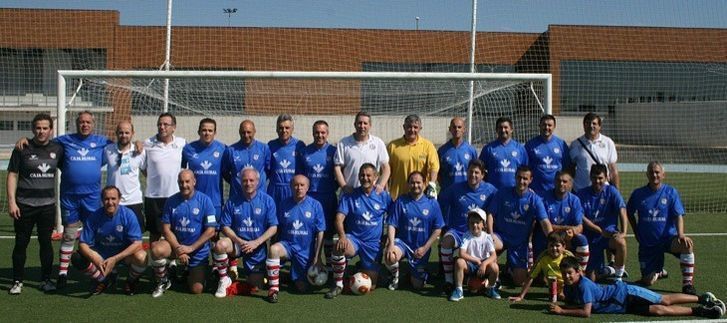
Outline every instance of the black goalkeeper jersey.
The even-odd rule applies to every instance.
[[[56,172],[63,157],[63,147],[58,143],[51,141],[46,145],[42,146],[38,145],[32,140],[28,140],[28,145],[25,149],[21,150],[14,149],[8,166],[8,172],[18,173],[18,179],[16,195],[16,202],[22,204],[30,206],[41,206],[53,204],[56,200],[55,193],[55,186]]]

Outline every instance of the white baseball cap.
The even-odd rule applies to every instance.
[[[482,220],[486,222],[487,220],[487,216],[485,211],[478,207],[470,210],[467,212],[468,218],[470,214],[477,214]]]

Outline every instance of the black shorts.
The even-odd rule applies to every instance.
[[[139,203],[139,204],[126,205],[124,206],[132,210],[136,216],[138,222],[140,226],[141,232],[145,232],[146,225],[145,218],[145,217],[142,211],[143,211],[143,203]]]
[[[635,295],[627,295],[626,306],[625,312],[631,314],[646,316],[650,315],[649,310],[650,305],[654,305],[655,304],[648,300]]]
[[[162,224],[161,219],[165,204],[168,198],[152,198],[144,197],[144,209],[146,217],[146,230],[148,230],[150,234],[155,234],[162,235]]]

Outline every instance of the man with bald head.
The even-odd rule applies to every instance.
[[[131,122],[126,120],[118,123],[115,131],[117,142],[106,145],[104,152],[107,163],[107,172],[106,185],[115,186],[120,191],[121,195],[119,204],[127,207],[133,211],[136,216],[142,232],[145,232],[145,219],[142,212],[143,200],[141,185],[139,178],[140,170],[144,167],[146,156],[145,151],[137,152],[136,146],[132,143],[134,134],[134,127]]]
[[[295,175],[291,181],[292,196],[282,201],[277,211],[278,225],[279,229],[278,242],[272,245],[266,261],[266,268],[269,286],[268,301],[272,303],[278,303],[279,280],[281,261],[287,259],[291,261],[290,281],[294,282],[295,289],[301,292],[307,290],[307,270],[312,266],[320,266],[322,262],[321,251],[326,224],[321,203],[307,195],[310,184],[308,178],[303,175]]]
[[[451,120],[449,127],[449,131],[452,138],[439,148],[438,151],[440,166],[438,179],[441,192],[453,184],[467,181],[467,169],[470,161],[477,158],[477,153],[475,148],[468,142],[464,138],[466,131],[465,118],[456,117]]]
[[[267,247],[266,242],[277,232],[278,220],[276,214],[276,204],[272,197],[259,188],[260,173],[252,168],[244,168],[239,175],[242,189],[240,194],[230,196],[223,208],[221,220],[221,230],[224,235],[215,245],[213,256],[219,277],[219,283],[215,296],[222,298],[226,296],[226,289],[233,283],[228,274],[229,259],[241,258],[242,267],[247,276],[247,283],[259,288],[263,286],[264,265],[267,254]]]
[[[229,198],[241,195],[243,191],[240,174],[243,169],[247,168],[256,169],[259,175],[258,189],[265,189],[267,180],[266,173],[270,167],[271,153],[268,145],[255,139],[256,130],[254,122],[250,120],[245,120],[240,123],[239,130],[240,140],[237,142],[227,147],[223,156],[222,169],[223,178],[230,184]]]
[[[193,172],[187,168],[179,173],[177,182],[179,187],[179,192],[168,198],[165,204],[161,219],[162,225],[162,232],[165,239],[154,242],[151,247],[151,261],[158,283],[152,294],[154,298],[162,296],[164,292],[171,287],[171,281],[167,276],[167,267],[168,259],[176,259],[178,264],[187,266],[189,271],[187,284],[192,294],[199,294],[204,290],[205,274],[209,256],[210,248],[208,241],[214,236],[218,224],[216,220],[214,204],[208,196],[201,192],[195,190],[196,179]]]

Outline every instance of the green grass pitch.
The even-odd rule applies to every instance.
[[[497,301],[480,296],[466,295],[465,299],[457,303],[447,301],[438,286],[429,285],[421,295],[406,289],[391,291],[381,288],[366,296],[343,295],[333,300],[323,299],[326,288],[303,295],[289,293],[283,285],[279,304],[267,304],[264,291],[255,296],[238,296],[217,300],[212,294],[215,286],[208,286],[208,291],[202,295],[188,295],[180,285],[176,285],[161,298],[155,300],[149,295],[153,286],[149,279],[152,270],[148,270],[139,287],[139,294],[129,297],[119,289],[91,298],[87,298],[88,280],[72,269],[68,289],[62,293],[47,295],[37,291],[39,270],[37,242],[32,240],[29,246],[25,288],[20,296],[7,295],[11,283],[11,265],[12,239],[0,239],[0,318],[4,321],[131,321],[168,320],[185,321],[260,321],[265,320],[298,322],[351,320],[356,321],[501,321],[524,322],[562,320],[567,321],[576,319],[557,317],[543,313],[547,305],[545,288],[539,287],[532,289],[525,302],[509,304],[505,299]],[[727,236],[695,236],[696,252],[695,284],[699,292],[709,290],[721,298],[727,298],[727,277],[723,268],[727,262]],[[727,215],[722,213],[692,213],[686,219],[687,232],[714,233],[727,232]],[[678,261],[667,254],[666,268],[670,273],[670,279],[658,282],[654,289],[660,292],[675,292],[680,290],[680,279]],[[639,276],[635,241],[631,237],[627,269],[634,280]],[[597,315],[591,318],[598,321],[627,321],[656,319],[629,315]],[[642,174],[624,174],[624,187],[628,192],[638,185],[643,185]],[[0,218],[0,236],[13,236],[11,219],[4,214]],[[505,287],[501,293],[503,298],[519,293],[519,288]],[[437,256],[433,253],[430,263],[431,270],[435,269]],[[691,196],[683,193],[683,198],[688,201]],[[2,201],[6,203],[2,185]],[[679,189],[679,183],[673,183]]]

